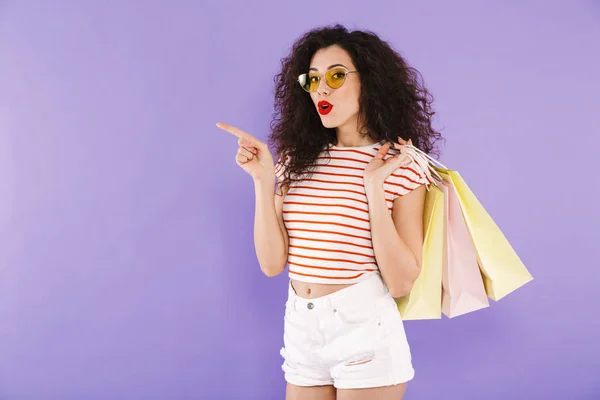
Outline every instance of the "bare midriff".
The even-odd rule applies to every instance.
[[[325,296],[347,287],[352,286],[352,284],[326,284],[310,283],[298,281],[292,279],[291,284],[297,296],[311,299]]]

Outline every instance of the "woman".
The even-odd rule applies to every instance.
[[[269,141],[275,144],[279,159],[276,165],[266,144],[236,128],[222,123],[217,126],[237,136],[239,147],[235,161],[254,179],[256,200],[254,242],[260,268],[269,277],[279,275],[288,264],[290,280],[285,314],[283,355],[287,399],[401,399],[414,374],[409,346],[394,298],[408,294],[420,271],[423,236],[423,212],[427,181],[416,165],[402,151],[404,146],[413,145],[429,153],[440,136],[431,126],[430,96],[417,80],[418,74],[389,45],[370,32],[348,31],[341,25],[311,30],[297,41],[276,79],[276,113]]]

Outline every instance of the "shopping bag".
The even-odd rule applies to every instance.
[[[473,193],[457,171],[447,170],[456,189],[463,214],[477,253],[479,266],[484,276],[484,283],[488,297],[497,301],[534,279],[533,278],[503,233]]]
[[[444,230],[445,217],[444,212],[444,195],[442,189],[430,184],[426,196],[423,221],[424,225],[424,232],[423,255],[420,273],[414,283],[410,293],[405,296],[396,299],[397,306],[403,320],[441,319],[442,273]]]
[[[423,169],[429,169],[429,174],[438,177],[443,173],[447,174],[452,180],[469,233],[477,254],[478,265],[482,273],[487,296],[496,302],[534,279],[522,262],[502,232],[457,171],[449,169],[425,153],[413,146],[406,146],[405,152]]]
[[[445,202],[446,229],[445,233],[442,288],[442,311],[447,317],[452,318],[489,307],[489,303],[477,259],[477,254],[469,233],[452,180],[444,171],[437,171],[444,180],[440,183],[444,186]]]

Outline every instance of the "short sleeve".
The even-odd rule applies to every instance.
[[[392,185],[394,193],[392,197],[392,200],[405,195],[411,192],[415,189],[427,183],[429,183],[424,172],[422,171],[420,166],[412,160],[410,164],[399,167],[388,179],[388,183]]]
[[[280,157],[275,165],[275,172],[277,179],[279,182],[283,181],[286,168],[289,160],[289,156],[284,157],[286,158]]]

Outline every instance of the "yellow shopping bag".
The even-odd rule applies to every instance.
[[[460,205],[472,239],[476,249],[479,266],[482,272],[487,295],[492,299],[497,301],[534,279],[522,262],[504,235],[462,178],[458,172],[433,166],[438,171],[443,171],[450,177],[458,195]]]
[[[431,185],[426,196],[424,212],[424,233],[423,256],[420,274],[416,280],[410,293],[403,297],[396,299],[397,306],[403,320],[441,319],[442,289],[442,268],[444,240],[444,224],[445,220],[444,209],[444,194],[438,187]]]

